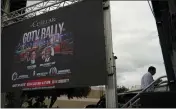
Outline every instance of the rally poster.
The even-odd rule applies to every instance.
[[[17,90],[39,90],[61,88],[68,88],[88,86],[105,85],[107,80],[106,56],[105,47],[104,27],[103,20],[103,15],[102,0],[98,1],[84,1],[55,10],[26,20],[3,28],[2,35],[2,92]]]

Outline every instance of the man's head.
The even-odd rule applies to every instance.
[[[24,58],[26,61],[27,57],[27,53],[24,54]]]
[[[31,53],[31,60],[35,60],[36,58],[36,53],[37,52],[33,51]]]
[[[41,54],[42,55],[42,59],[45,59],[45,50],[43,50]]]
[[[153,75],[155,75],[156,71],[156,68],[152,66],[151,65],[148,69],[148,73],[149,72]]]
[[[26,52],[24,55],[24,59],[27,60],[29,59],[29,52]]]
[[[47,48],[45,52],[46,58],[49,58],[51,55],[51,48]]]

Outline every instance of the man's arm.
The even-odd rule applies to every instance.
[[[152,76],[148,76],[148,83],[151,84],[154,80]]]
[[[152,76],[148,76],[147,83],[148,81],[148,85],[150,85],[154,80]],[[151,85],[149,89],[148,87],[148,91],[153,91],[154,89],[154,85]]]

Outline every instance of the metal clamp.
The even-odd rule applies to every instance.
[[[109,9],[110,5],[109,6],[108,0],[107,0],[103,2],[103,10],[105,10]]]
[[[115,73],[112,73],[108,74],[108,76],[113,76],[114,74]]]

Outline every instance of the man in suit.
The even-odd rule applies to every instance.
[[[49,47],[45,49],[45,62],[52,62],[52,56],[54,56],[54,51],[52,47]]]
[[[24,60],[27,62],[31,61],[30,60],[30,53],[28,52],[27,51],[24,55]]]
[[[30,58],[31,56],[31,61],[30,59],[31,64],[35,64],[36,62],[36,53],[34,49],[31,53]]]

